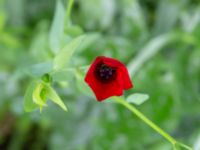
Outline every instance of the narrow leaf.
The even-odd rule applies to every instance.
[[[147,43],[145,47],[144,47],[140,50],[138,55],[128,64],[128,69],[131,77],[132,76],[137,72],[143,64],[156,54],[160,50],[169,43],[173,41],[177,36],[177,34],[172,32],[173,33],[169,33],[161,35],[160,35],[152,39]]]
[[[46,85],[47,94],[46,92],[47,96],[46,94],[47,98],[48,98],[53,102],[60,106],[63,110],[67,111],[67,108],[61,99],[53,88],[48,85]]]
[[[47,62],[36,64],[32,66],[26,67],[24,70],[24,72],[33,77],[40,77],[45,74],[50,72],[51,70],[52,72],[53,65],[52,67],[52,62],[50,61],[51,62]]]
[[[0,33],[2,31],[5,25],[5,22],[6,18],[4,13],[2,12],[0,12]]]
[[[80,36],[74,39],[63,48],[56,56],[54,60],[54,69],[59,70],[57,69],[62,69],[67,63],[70,59],[73,54],[77,48],[78,47],[85,36],[83,35],[81,36]]]
[[[140,105],[149,99],[149,95],[147,94],[135,93],[130,95],[126,98],[127,102],[137,104],[135,105]]]
[[[37,108],[38,107],[33,101],[32,96],[33,92],[36,87],[38,83],[35,81],[34,81],[30,83],[25,93],[24,100],[24,109],[26,112],[30,112]]]
[[[50,31],[49,38],[49,42],[51,50],[55,53],[57,53],[60,49],[61,43],[60,45],[62,37],[64,33],[64,24],[65,10],[63,6],[63,5],[60,0],[57,0],[56,6],[55,13],[52,25]]]
[[[33,96],[33,102],[40,106],[41,107],[46,106],[46,91],[45,87],[43,83],[39,83],[34,90],[33,93],[32,98]]]
[[[65,34],[67,35],[74,36],[72,37],[77,36],[78,36],[82,34],[83,33],[83,29],[82,31],[81,27],[73,25],[74,26],[67,26],[65,30]]]
[[[94,97],[94,95],[90,88],[89,87],[85,82],[84,80],[84,76],[82,72],[81,71],[77,69],[76,72],[75,77],[76,75],[76,84],[79,91],[88,96],[93,97]]]

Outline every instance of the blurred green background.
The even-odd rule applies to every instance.
[[[89,35],[75,55],[71,60],[71,65],[76,66],[82,66],[89,65],[94,58],[99,55],[103,55],[116,58],[127,64],[132,80],[134,84],[134,88],[126,92],[125,95],[136,92],[149,94],[150,98],[148,101],[137,107],[152,120],[171,135],[180,141],[192,146],[197,150],[200,150],[200,2],[197,0],[145,0],[75,0],[71,16],[71,22],[75,25],[73,29],[68,29],[67,33],[68,37],[75,37],[81,33],[85,33]],[[99,103],[94,99],[82,94],[82,90],[75,85],[76,80],[74,76],[70,76],[68,83],[63,82],[59,84],[54,83],[54,87],[67,105],[69,109],[67,113],[57,106],[50,102],[40,115],[39,110],[29,113],[25,113],[23,107],[23,96],[31,78],[24,69],[32,65],[51,60],[54,54],[50,48],[48,39],[56,6],[56,0],[0,0],[0,150],[122,150],[170,150],[171,146],[167,141],[145,124],[129,111],[123,107],[113,103]],[[67,1],[62,1],[64,7],[67,7]]]

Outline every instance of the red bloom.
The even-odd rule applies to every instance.
[[[90,67],[87,73],[85,78],[85,82],[88,84],[95,94],[98,101],[101,101],[109,97],[114,96],[120,96],[123,94],[123,90],[128,90],[126,89],[132,88],[133,85],[132,84],[127,70],[124,64],[119,61],[115,59],[102,56],[98,56],[100,57],[97,57]]]

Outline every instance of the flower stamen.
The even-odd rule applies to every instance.
[[[109,82],[114,79],[115,75],[116,69],[106,65],[107,64],[102,63],[98,65],[96,69],[95,74],[100,81],[105,82]]]

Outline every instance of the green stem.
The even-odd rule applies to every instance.
[[[194,150],[192,148],[182,143],[179,143],[177,144],[184,148],[188,150]]]
[[[67,4],[67,6],[65,18],[65,24],[66,26],[69,22],[70,24],[69,20],[70,21],[71,12],[74,1],[75,0],[69,0]]]
[[[164,131],[150,120],[145,116],[137,109],[132,105],[127,102],[121,98],[115,97],[115,100],[119,103],[123,105],[134,113],[136,116],[142,120],[148,125],[160,134],[165,138],[171,143],[174,145],[176,142],[176,140]]]
[[[127,108],[131,111],[139,118],[152,128],[156,131],[171,143],[173,146],[178,143],[181,146],[188,149],[188,150],[192,150],[193,149],[183,144],[177,142],[176,140],[163,130],[150,120],[144,115],[136,108],[132,105],[125,101],[123,98],[119,97],[112,97],[116,100],[115,101],[121,104]]]

